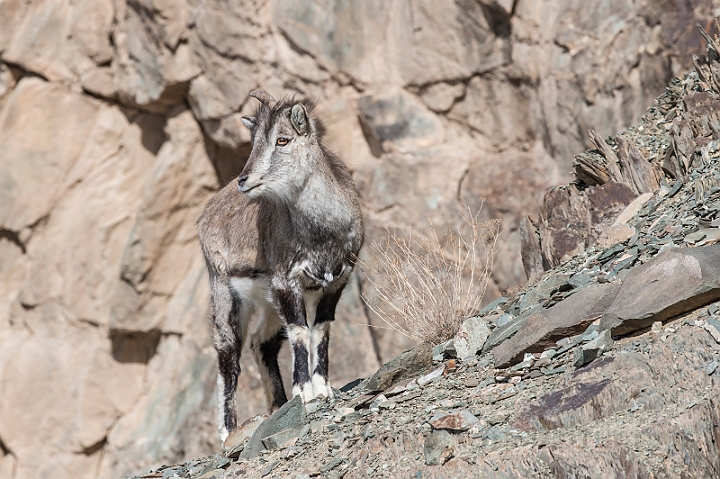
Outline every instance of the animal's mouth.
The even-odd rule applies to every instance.
[[[257,184],[239,186],[238,188],[240,192],[244,194],[248,194],[251,191],[261,186],[262,186],[263,183],[255,183]]]

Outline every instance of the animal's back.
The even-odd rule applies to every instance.
[[[245,269],[263,270],[267,269],[267,264],[259,253],[259,235],[257,223],[261,202],[250,200],[238,190],[236,181],[232,181],[214,196],[209,202],[198,220],[198,236],[211,274],[227,278],[234,271]]]

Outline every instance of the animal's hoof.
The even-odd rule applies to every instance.
[[[333,399],[334,395],[333,391],[329,383],[323,379],[318,377],[313,377],[313,392],[315,397],[322,396],[328,399]]]
[[[293,386],[293,396],[299,395],[304,403],[307,403],[316,397],[313,393],[313,388],[311,383],[307,383],[301,386]]]

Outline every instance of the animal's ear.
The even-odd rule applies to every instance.
[[[242,116],[241,119],[244,125],[249,129],[254,129],[256,125],[256,117],[252,116]]]
[[[291,109],[290,118],[291,123],[293,127],[299,135],[306,135],[308,131],[308,117],[307,112],[304,106],[300,103],[296,103]]]

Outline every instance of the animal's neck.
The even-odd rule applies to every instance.
[[[337,231],[345,231],[352,226],[353,218],[353,205],[351,200],[340,187],[335,179],[326,175],[314,174],[310,178],[293,203],[288,205],[291,215],[291,220],[299,227],[309,228],[315,230],[321,230],[326,232]]]

